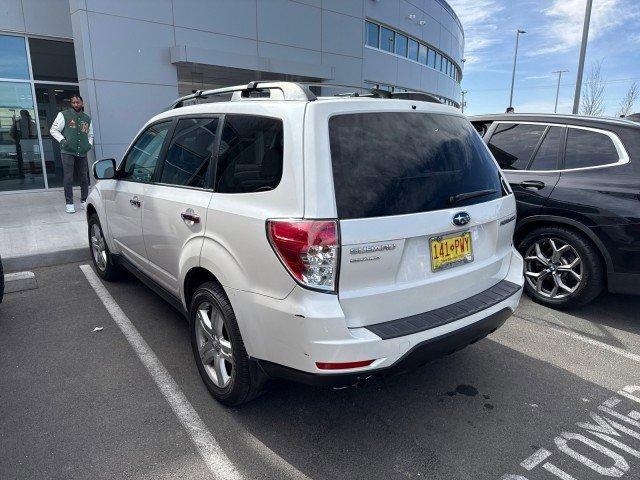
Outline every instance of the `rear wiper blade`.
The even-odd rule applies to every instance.
[[[453,205],[465,200],[478,197],[483,196],[489,195],[497,193],[497,190],[493,189],[485,189],[487,190],[482,190],[464,193],[459,194],[455,195],[449,197],[449,204]]]

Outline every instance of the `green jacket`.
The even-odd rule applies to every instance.
[[[88,136],[91,122],[91,118],[83,112],[77,112],[71,108],[62,112],[65,122],[62,132],[64,139],[60,144],[61,153],[84,157],[91,148]]]

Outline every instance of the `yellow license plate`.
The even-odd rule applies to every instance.
[[[471,232],[463,232],[443,236],[433,237],[430,239],[431,261],[431,267],[433,272],[450,268],[463,264],[469,263],[473,261],[473,254]]]

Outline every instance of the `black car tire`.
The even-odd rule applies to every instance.
[[[233,309],[224,291],[220,285],[214,282],[206,282],[197,288],[192,298],[189,313],[191,342],[194,358],[201,377],[207,388],[214,398],[221,403],[228,406],[237,406],[251,401],[261,393],[266,382],[266,377],[250,359],[246,351]],[[209,305],[217,310],[221,316],[224,326],[225,339],[231,344],[231,353],[233,360],[230,377],[228,384],[222,387],[218,386],[208,374],[200,354],[198,332],[200,318],[197,311],[203,305]]]
[[[115,264],[113,257],[106,243],[101,225],[97,214],[95,213],[89,217],[88,224],[88,229],[89,247],[94,269],[100,278],[106,281],[113,281],[117,279],[121,273],[119,266]],[[94,228],[98,230],[102,239],[102,244],[101,246],[104,250],[104,255],[105,259],[99,263],[96,256],[92,242],[92,235]]]
[[[4,294],[4,277],[2,261],[1,256],[0,259],[0,303],[2,303]]]
[[[568,309],[585,305],[597,298],[603,290],[605,285],[605,276],[603,262],[596,246],[582,233],[574,229],[562,226],[545,226],[533,230],[526,235],[518,245],[518,249],[525,259],[525,274],[527,267],[526,255],[530,248],[538,242],[548,239],[557,239],[571,246],[580,257],[582,268],[581,273],[582,277],[575,291],[564,298],[550,298],[539,294],[525,278],[525,292],[536,302],[551,308],[560,309]]]

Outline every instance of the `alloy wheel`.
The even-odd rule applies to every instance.
[[[219,309],[210,302],[203,302],[197,307],[196,320],[196,338],[198,349],[198,353],[208,376],[217,387],[224,388],[230,383],[234,363],[231,344],[222,315]]]
[[[107,264],[107,256],[106,245],[100,226],[96,223],[92,224],[91,232],[90,241],[92,253],[96,265],[100,271],[105,271]]]
[[[583,267],[582,260],[575,248],[568,243],[558,238],[543,238],[531,245],[525,254],[525,278],[529,285],[535,290],[536,294],[549,299],[561,299],[570,296],[580,287],[583,277]]]

